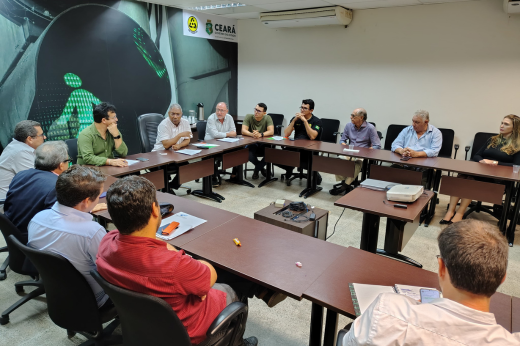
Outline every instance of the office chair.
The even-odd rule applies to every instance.
[[[298,173],[294,174],[293,172],[292,176],[287,179],[286,174],[281,174],[281,181],[287,180],[286,183],[287,186],[291,186],[292,181],[298,178],[301,180],[307,178],[306,167],[298,167]],[[335,123],[331,122],[322,123],[322,131],[319,132],[318,137],[314,140],[321,141],[324,132],[326,131],[329,133],[336,132],[339,127],[339,119],[337,122],[337,128]],[[310,154],[306,151],[301,151],[300,154],[308,155]],[[318,174],[318,181],[317,185],[321,185],[321,179]],[[317,152],[313,152],[309,155],[318,155],[320,154]],[[325,127],[329,125],[329,128]]]
[[[198,141],[202,141],[201,142],[205,140],[205,135],[207,124],[207,122],[205,121],[198,121],[196,124],[196,126],[198,134]]]
[[[37,288],[35,289],[20,299],[14,304],[6,310],[2,312],[0,319],[0,326],[9,323],[9,315],[15,310],[30,300],[45,293],[44,285],[37,271],[26,257],[15,244],[12,239],[23,239],[22,235],[16,227],[4,214],[0,214],[0,229],[6,241],[9,254],[9,267],[16,273],[30,276],[34,279],[15,283],[15,291],[19,293],[23,292],[25,286],[33,286]]]
[[[49,316],[56,325],[67,330],[67,334],[70,339],[78,332],[89,340],[81,345],[89,345],[104,346],[122,344],[122,336],[113,336],[112,333],[119,324],[116,308],[110,304],[99,309],[92,289],[82,274],[65,258],[52,252],[33,249],[24,245],[11,235],[10,238],[13,244],[30,259],[42,277],[44,284]],[[104,330],[103,324],[112,321]]]
[[[5,280],[7,276],[6,271],[6,270],[9,265],[9,257],[8,255],[0,267],[0,281]],[[8,247],[6,246],[4,247],[0,247],[0,253],[4,252],[8,252]],[[0,199],[0,206],[5,204],[5,199]]]
[[[376,131],[379,138],[381,140],[383,137],[382,133],[379,131],[377,131],[377,128],[375,123],[373,122],[368,122],[371,124],[376,128]]]
[[[384,147],[385,150],[391,150],[391,148],[392,144],[402,130],[408,126],[409,125],[400,125],[392,124],[390,125],[389,125],[386,133],[386,137]]]
[[[69,156],[72,160],[72,164],[76,164],[77,163],[78,149],[78,144],[77,146],[78,139],[76,138],[72,138],[74,139],[69,139],[65,141],[66,144],[68,148],[68,152]]]
[[[338,332],[338,334],[336,344],[336,346],[343,346],[343,340],[345,336],[348,332],[350,330],[342,329]]]
[[[119,313],[125,346],[138,346],[145,345],[164,346],[168,345],[185,346],[191,346],[190,338],[184,326],[169,304],[163,299],[149,295],[135,292],[114,285],[105,280],[97,271],[93,270],[91,274],[103,289],[111,298]],[[207,331],[207,339],[198,345],[202,346],[223,346],[240,344],[247,318],[248,308],[244,303],[234,302],[225,308],[217,317]]]

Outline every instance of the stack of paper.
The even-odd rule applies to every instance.
[[[184,149],[176,151],[176,153],[186,154],[187,155],[191,155],[189,156],[197,154],[201,152],[201,150]]]
[[[240,140],[240,138],[221,138],[223,139],[218,139],[219,141],[228,142],[233,143],[231,142],[236,142]]]
[[[199,143],[193,143],[191,144],[197,147],[205,147],[212,148],[220,145],[215,144]]]
[[[173,239],[194,228],[208,221],[207,220],[201,219],[188,214],[187,213],[179,212],[167,218],[163,219],[159,228],[156,234],[156,237],[165,240],[169,240]],[[178,228],[172,233],[168,236],[162,235],[162,231],[172,222],[178,222],[179,224]]]
[[[128,166],[135,164],[141,161],[137,160],[128,160],[127,158],[126,162],[127,161]]]

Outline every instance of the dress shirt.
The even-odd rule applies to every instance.
[[[346,125],[343,132],[341,139],[341,143],[346,143],[346,140],[349,139],[349,143],[357,147],[361,147],[379,149],[381,148],[380,140],[377,134],[376,128],[371,124],[364,121],[359,129],[351,122]]]
[[[190,132],[190,137],[182,137],[174,144],[180,144],[186,139],[194,137],[191,133],[191,127],[188,120],[181,118],[179,125],[175,126],[168,117],[159,124],[157,131],[157,135],[156,142],[152,151],[163,150],[165,149],[161,141],[172,139],[180,133],[183,132]]]
[[[0,157],[0,199],[5,199],[9,185],[15,175],[19,172],[30,168],[34,168],[34,149],[25,143],[13,139],[5,148]]]
[[[107,159],[114,159],[113,151],[115,150],[121,157],[125,157],[128,153],[128,149],[124,141],[121,144],[116,150],[113,135],[107,130],[106,135],[106,139],[102,138],[94,123],[93,124],[82,130],[78,137],[78,150],[77,163],[83,165],[83,164],[101,166],[106,164]]]
[[[394,152],[398,148],[410,148],[415,151],[424,151],[428,157],[437,157],[442,146],[442,134],[439,129],[430,124],[429,124],[426,132],[418,139],[417,134],[413,127],[414,126],[409,126],[402,130],[391,146],[391,151]]]
[[[354,321],[349,332],[345,336],[343,340],[343,346],[356,346],[361,345],[372,346],[429,345],[460,346],[507,345],[511,346],[520,345],[520,333],[512,334],[496,323],[495,317],[492,313],[475,310],[445,298],[437,299],[428,304],[421,304],[411,298],[396,293],[383,293],[371,304],[363,314]]]
[[[208,117],[206,131],[204,140],[208,140],[215,139],[225,138],[227,133],[232,131],[236,132],[236,129],[234,121],[231,115],[226,114],[223,124],[218,120],[217,115],[214,113]]]
[[[35,215],[29,224],[28,229],[28,246],[40,250],[49,251],[60,255],[67,259],[85,278],[93,291],[99,308],[105,303],[108,297],[100,286],[90,274],[90,271],[96,269],[95,263],[99,245],[102,238],[106,235],[106,231],[103,226],[93,220],[92,215],[60,204],[56,202],[51,209],[42,211]]]

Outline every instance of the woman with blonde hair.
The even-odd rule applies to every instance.
[[[490,138],[487,142],[472,158],[472,160],[483,164],[494,165],[502,165],[507,166],[520,165],[520,117],[511,114],[504,117],[500,126],[500,133]],[[452,224],[450,223],[461,221],[467,208],[472,203],[470,199],[461,198],[451,195],[450,200],[449,209],[444,217],[439,224]],[[493,179],[489,179],[459,174],[458,178],[495,182]],[[460,207],[456,212],[456,206],[460,199]]]

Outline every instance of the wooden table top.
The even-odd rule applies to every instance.
[[[408,222],[412,222],[419,216],[421,212],[433,196],[435,194],[431,191],[425,191],[415,202],[411,203],[388,201],[386,199],[386,192],[373,190],[361,187],[359,187],[337,200],[334,205],[341,207],[369,213],[380,216]],[[406,209],[393,207],[393,204],[405,204],[409,207]],[[390,205],[385,204],[383,201],[387,201]]]
[[[295,140],[291,140],[287,138],[285,138],[281,140],[274,140],[266,138],[265,138],[257,140],[260,142],[266,143],[274,145],[277,145],[289,147],[300,148],[302,149],[307,148],[317,143],[317,141],[302,139]]]
[[[304,292],[303,297],[313,302],[351,318],[355,318],[355,312],[349,288],[349,283],[356,283],[392,286],[396,284],[410,285],[440,289],[437,274],[426,270],[422,269],[391,259],[364,251],[353,247],[348,247],[340,254],[330,266],[323,270],[323,274]],[[497,293],[492,296],[490,309],[498,323],[511,332],[511,296]]]
[[[183,246],[186,251],[205,258],[217,266],[269,288],[283,293],[297,300],[301,300],[304,290],[312,284],[320,275],[324,269],[330,265],[345,248],[325,241],[303,235],[259,221],[242,216],[238,216],[225,224],[208,232],[204,236],[193,240]],[[238,238],[243,245],[239,247],[232,242],[234,238]],[[300,268],[296,266],[295,262],[300,262],[304,265]]]

